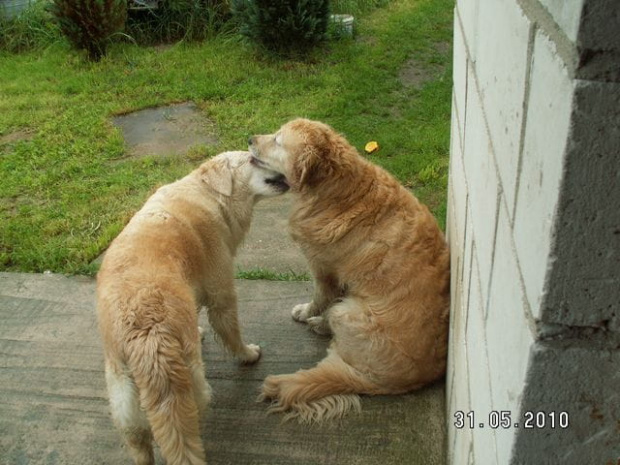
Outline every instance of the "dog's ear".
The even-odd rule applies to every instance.
[[[221,163],[210,167],[202,173],[202,180],[215,191],[220,194],[229,197],[232,195],[233,185],[233,175],[229,160],[226,160]]]
[[[298,156],[294,163],[293,172],[293,179],[292,181],[295,186],[299,188],[306,187],[311,187],[317,182],[317,169],[319,162],[319,156],[315,147],[308,145],[304,149]]]

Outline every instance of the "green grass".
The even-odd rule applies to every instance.
[[[288,120],[300,116],[323,120],[344,134],[361,151],[366,141],[377,140],[382,148],[370,158],[392,172],[429,207],[444,225],[448,156],[451,88],[450,49],[453,0],[395,0],[380,7],[361,9],[357,17],[357,39],[332,42],[305,61],[283,61],[258,55],[252,47],[229,35],[198,44],[178,44],[168,48],[141,48],[131,44],[116,44],[110,48],[109,55],[97,64],[88,63],[61,41],[37,51],[16,55],[0,51],[0,251],[0,270],[41,272],[92,273],[91,261],[103,251],[154,188],[183,176],[206,158],[226,149],[244,149],[248,134],[272,131]],[[110,122],[110,116],[143,108],[190,100],[195,102],[204,114],[216,122],[219,145],[195,150],[182,159],[123,159],[123,142],[120,133]],[[423,68],[433,72],[433,79],[420,88],[403,86],[398,73],[412,56]],[[25,140],[1,142],[16,131],[30,134]]]
[[[278,272],[261,268],[255,268],[257,269],[243,270],[238,270],[235,277],[238,279],[255,280],[283,281],[290,282],[310,281],[311,279],[310,275],[306,273],[297,273],[293,271],[287,272],[286,273]]]

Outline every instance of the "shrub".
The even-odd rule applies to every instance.
[[[240,32],[253,42],[271,51],[287,53],[307,50],[325,39],[329,20],[329,0],[232,0],[232,12],[240,25]]]
[[[230,17],[229,0],[160,0],[158,8],[142,10],[130,11],[127,22],[126,32],[137,42],[143,44],[152,44],[177,41],[181,39],[191,41],[202,40],[219,31]]]
[[[76,48],[86,50],[89,60],[98,61],[106,52],[106,48],[110,38],[114,34],[123,30],[127,15],[127,0],[54,0],[50,7],[53,15],[57,18],[62,32]]]

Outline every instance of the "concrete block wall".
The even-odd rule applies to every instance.
[[[452,253],[452,310],[448,378],[448,463],[453,464],[620,464],[620,3],[616,0],[457,0],[454,19],[454,80],[447,229]]]

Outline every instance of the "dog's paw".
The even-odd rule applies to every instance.
[[[255,363],[259,359],[261,354],[261,350],[259,346],[254,344],[247,344],[245,347],[245,352],[239,359],[244,363],[248,364]]]
[[[306,321],[312,331],[320,335],[331,335],[332,333],[331,329],[327,321],[324,317],[320,316],[310,317]]]
[[[310,316],[310,311],[311,303],[307,303],[305,304],[300,304],[295,306],[292,311],[292,317],[295,321],[302,322],[306,322]]]

